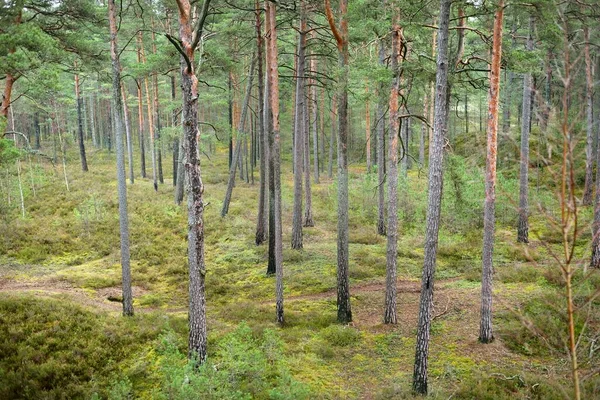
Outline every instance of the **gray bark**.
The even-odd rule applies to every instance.
[[[378,214],[377,231],[379,235],[386,235],[385,216],[385,190],[384,186],[385,182],[385,141],[384,137],[385,127],[385,87],[383,82],[380,82],[378,89],[378,99],[376,115],[377,154],[378,172]],[[382,37],[379,44],[379,60],[378,60],[380,67],[384,65],[385,61],[385,45]]]
[[[584,191],[582,201],[583,205],[592,205],[593,185],[593,115],[593,91],[594,87],[593,76],[593,64],[590,55],[589,42],[590,40],[589,29],[586,25],[584,28],[585,43],[584,47],[586,71],[586,145],[585,149],[586,157],[586,167]]]
[[[304,141],[303,146],[304,155],[303,159],[304,167],[305,191],[305,198],[306,202],[304,220],[303,225],[306,227],[312,227],[314,224],[312,213],[312,200],[310,162],[310,136],[309,127],[310,123],[309,106],[308,101],[305,99],[304,106],[304,111],[303,118],[304,116],[303,137]],[[316,170],[318,174],[318,164]],[[308,90],[304,91],[308,93]]]
[[[125,89],[122,86],[123,111],[124,118],[125,124],[126,135],[126,139],[129,169],[130,183],[133,184],[134,182],[133,151],[132,147],[131,132],[131,126],[128,113],[127,98]]]
[[[264,95],[263,48],[264,50],[261,28],[261,19],[259,6],[257,2],[256,21],[257,49],[258,95],[258,109],[259,127],[258,136],[260,156],[260,181],[258,210],[257,225],[255,239],[256,246],[267,240],[268,230],[268,206],[267,202],[268,190],[268,138],[265,129],[265,110],[266,108],[265,99],[269,97]]]
[[[124,153],[123,138],[123,121],[121,99],[120,69],[119,53],[117,41],[117,33],[115,13],[115,0],[109,0],[108,6],[110,29],[110,35],[112,70],[112,92],[115,136],[116,136],[117,179],[119,214],[120,237],[121,251],[122,281],[123,307],[123,315],[130,316],[134,315],[131,282],[130,259],[128,214],[127,209],[127,196]]]
[[[312,114],[312,124],[313,152],[313,167],[314,179],[315,183],[319,184],[319,151],[318,138],[319,140],[318,131],[318,112],[317,89],[314,79],[312,82],[311,92],[312,94],[311,98]],[[311,225],[306,222],[308,221],[305,217],[305,226],[315,226],[312,222],[312,215],[311,216]],[[317,61],[313,60],[310,65],[316,67],[316,62]],[[312,71],[313,74],[316,74],[316,71]],[[311,212],[312,213],[312,208],[310,208]],[[307,210],[309,209],[307,204]]]
[[[350,323],[352,319],[349,285],[349,237],[348,232],[349,228],[348,171],[348,135],[349,131],[348,116],[348,38],[347,25],[342,22],[342,42],[339,47],[339,66],[341,73],[339,79],[338,100],[338,197],[337,258],[337,319],[339,323]],[[342,21],[346,21],[347,0],[340,0],[340,9]]]
[[[490,343],[494,340],[492,325],[492,298],[493,264],[493,254],[495,223],[495,197],[497,150],[498,106],[500,65],[502,46],[502,34],[503,0],[499,0],[494,22],[494,36],[492,48],[488,114],[487,135],[487,153],[485,187],[484,220],[484,226],[482,260],[483,267],[482,274],[481,318],[479,340],[483,343]]]
[[[531,121],[532,82],[532,77],[530,73],[525,73],[523,79],[523,111],[521,131],[520,166],[520,180],[519,203],[518,235],[517,241],[523,243],[528,243],[528,211],[528,180],[529,158],[529,141]],[[527,51],[533,51],[533,16],[530,16],[529,23],[529,34],[526,47]]]
[[[331,131],[329,143],[329,153],[328,172],[328,176],[330,179],[333,178],[333,165],[334,151],[336,131],[335,122],[335,101],[332,101],[331,107],[332,107],[330,120],[331,124]]]
[[[438,41],[437,67],[434,106],[434,126],[429,151],[428,208],[427,212],[424,251],[424,260],[421,287],[414,370],[413,375],[413,391],[419,394],[427,394],[428,388],[428,359],[434,288],[434,276],[435,272],[440,218],[443,181],[443,152],[445,136],[447,130],[449,103],[448,86],[448,41],[450,9],[451,0],[442,0],[440,6]]]
[[[397,324],[396,302],[397,294],[396,280],[397,272],[397,240],[398,236],[397,227],[397,207],[398,203],[397,199],[398,179],[398,158],[399,130],[405,129],[406,121],[402,121],[400,129],[400,124],[398,112],[398,99],[400,82],[399,65],[400,28],[398,26],[393,28],[392,35],[392,53],[391,66],[393,74],[393,79],[390,97],[390,119],[388,157],[388,220],[386,266],[386,284],[384,318],[384,323],[389,324]]]
[[[221,212],[221,216],[223,217],[227,215],[234,185],[235,183],[235,177],[238,161],[241,161],[242,151],[245,146],[244,141],[242,138],[245,134],[245,121],[247,116],[247,112],[252,86],[253,78],[254,74],[253,73],[256,62],[256,58],[253,56],[248,76],[246,91],[242,107],[239,124],[240,134],[236,143],[234,158],[230,169],[227,189]]]
[[[299,34],[297,50],[298,54],[297,60],[296,83],[296,95],[294,111],[294,154],[294,198],[292,222],[292,233],[291,246],[294,250],[303,248],[302,215],[302,197],[303,175],[304,141],[306,120],[304,115],[306,110],[305,105],[306,100],[304,79],[305,71],[305,56],[306,34],[302,28],[306,24],[304,11],[302,14],[301,30]]]
[[[78,130],[78,136],[80,159],[81,163],[82,171],[87,172],[88,168],[85,147],[84,138],[83,119],[82,117],[83,99],[78,92],[77,101],[77,108]]]

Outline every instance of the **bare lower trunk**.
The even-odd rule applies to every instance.
[[[260,5],[258,0],[256,0],[256,21],[258,76],[258,108],[259,128],[258,135],[260,154],[260,183],[258,209],[257,225],[255,239],[256,246],[267,240],[268,230],[268,211],[267,207],[268,187],[268,138],[265,129],[265,109],[269,109],[265,105],[265,98],[269,97],[264,95],[263,49],[263,44],[261,28]]]
[[[495,226],[495,197],[497,142],[499,85],[500,66],[502,51],[502,40],[503,0],[500,0],[495,14],[489,96],[487,132],[487,154],[484,214],[483,258],[481,313],[481,318],[479,340],[483,343],[490,343],[494,340],[492,325],[492,291],[494,234]]]
[[[315,183],[319,184],[319,161],[318,130],[318,111],[317,90],[316,81],[311,78],[311,101],[312,127],[313,149],[313,170]],[[317,71],[317,64],[316,55],[313,55],[310,62],[312,75],[315,76]],[[308,218],[305,218],[305,226],[315,226],[312,222],[312,215],[310,216],[312,225],[308,223]],[[316,31],[312,30],[312,37],[316,38]],[[312,214],[312,207],[309,208],[307,203],[307,213],[310,208]]]
[[[123,111],[124,118],[125,122],[126,138],[129,169],[130,183],[133,184],[134,182],[133,153],[131,134],[131,126],[129,116],[129,112],[127,102],[127,98],[124,86],[121,86],[122,91]]]
[[[328,176],[330,179],[333,178],[333,165],[334,151],[336,132],[335,122],[336,118],[336,103],[334,98],[331,103],[331,111],[330,115],[331,129],[329,144],[329,153],[328,172]]]
[[[185,54],[180,60],[182,77],[181,84],[183,96],[183,119],[186,187],[188,196],[188,253],[189,275],[189,327],[188,356],[197,363],[203,363],[207,356],[207,331],[205,301],[205,279],[204,238],[204,222],[203,218],[204,206],[203,197],[204,187],[201,179],[198,143],[198,87],[198,80],[193,69],[194,63],[194,47],[192,27],[193,23],[191,6],[188,0],[177,0],[179,11],[179,15],[181,48]],[[203,6],[199,20],[203,21],[207,13],[210,0],[206,0]],[[202,25],[198,24],[196,34],[201,34]]]
[[[348,67],[349,69],[347,10],[348,0],[340,0],[339,8],[340,16],[340,31],[336,27],[329,1],[326,0],[325,6],[328,21],[337,43],[339,58],[340,77],[338,82],[339,86],[337,95],[338,101],[338,207],[337,246],[337,319],[339,323],[346,324],[352,322],[352,314],[350,302],[349,279],[349,259],[348,214],[349,210],[348,193],[348,134],[349,130],[348,121]]]
[[[426,395],[428,390],[428,359],[432,313],[436,262],[443,181],[443,150],[448,121],[448,41],[450,9],[451,0],[442,0],[440,6],[439,26],[437,42],[438,46],[435,94],[432,100],[434,107],[433,130],[429,148],[428,208],[427,212],[424,249],[424,260],[422,276],[420,301],[412,389],[417,394]]]
[[[379,235],[386,236],[385,215],[385,168],[385,121],[385,92],[383,83],[379,83],[378,90],[378,99],[376,119],[377,151],[378,175],[378,214],[377,231]],[[383,66],[385,62],[385,45],[382,37],[379,44],[379,65]]]
[[[388,166],[387,170],[388,174],[388,220],[386,266],[386,284],[384,318],[384,323],[389,324],[397,324],[396,302],[397,292],[396,284],[397,266],[397,240],[398,236],[397,227],[397,214],[398,158],[399,110],[398,99],[400,84],[399,62],[402,30],[398,24],[399,15],[395,11],[394,20],[394,25],[392,28],[392,42],[391,65],[393,76],[393,83],[390,91],[389,106],[390,127],[389,130]]]
[[[304,111],[303,118],[304,116],[303,137],[303,146],[302,146],[304,153],[303,161],[304,165],[305,195],[305,212],[303,225],[306,227],[310,227],[314,226],[312,211],[312,198],[311,183],[310,160],[310,135],[309,128],[310,122],[309,105],[306,100],[304,103]]]
[[[589,29],[587,25],[584,28],[585,43],[584,47],[586,71],[586,145],[585,149],[586,157],[585,183],[582,201],[583,205],[592,205],[593,185],[593,102],[593,92],[594,88],[593,73],[593,67],[590,52],[590,46]]]
[[[279,90],[277,40],[275,9],[276,5],[266,0],[267,19],[268,23],[266,26],[268,41],[267,52],[269,84],[270,112],[269,125],[272,129],[269,130],[270,149],[269,153],[271,166],[270,173],[272,180],[272,184],[273,194],[271,198],[273,203],[273,230],[270,232],[274,238],[274,251],[276,282],[275,288],[276,300],[276,321],[282,326],[284,322],[283,281],[282,224],[282,213],[280,173],[280,145],[279,122]]]
[[[292,222],[292,234],[291,247],[294,249],[303,249],[302,213],[303,159],[305,155],[304,150],[304,140],[306,119],[305,116],[305,86],[304,82],[305,68],[305,58],[304,54],[306,45],[306,20],[304,7],[304,3],[301,4],[301,23],[297,47],[296,94],[294,112],[294,172],[294,198]]]
[[[123,141],[123,122],[121,98],[120,64],[119,57],[119,52],[117,44],[117,29],[115,9],[115,0],[109,0],[109,16],[111,43],[112,77],[112,95],[116,146],[117,166],[117,179],[119,210],[120,240],[121,246],[122,283],[123,305],[123,314],[127,316],[132,316],[134,312],[133,305],[131,282],[129,240],[129,232],[127,206],[127,195],[125,169],[125,161]]]
[[[233,161],[231,165],[226,193],[221,212],[221,216],[224,217],[228,212],[235,180],[236,169],[238,164],[238,160],[241,160],[245,146],[245,142],[242,137],[246,135],[244,128],[251,91],[254,73],[253,73],[256,60],[253,56],[248,76],[245,98],[244,99],[239,124],[239,129],[241,134],[236,141],[236,146]]]
[[[528,243],[528,230],[529,226],[528,221],[528,180],[529,158],[529,141],[531,121],[532,79],[531,73],[525,73],[523,81],[523,111],[521,131],[520,169],[519,215],[518,226],[518,234],[517,241],[523,243]],[[529,36],[527,42],[527,51],[533,51],[533,17],[530,16]]]
[[[75,73],[75,87],[77,107],[77,111],[78,141],[79,149],[82,171],[87,172],[88,168],[85,148],[84,137],[84,124],[82,112],[83,104],[83,99],[81,96],[79,81],[79,75]],[[75,68],[77,68],[77,63],[75,63]]]

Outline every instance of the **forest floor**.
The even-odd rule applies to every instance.
[[[78,171],[76,153],[69,153],[67,173],[71,190],[66,191],[62,167],[38,166],[32,170],[37,193],[26,191],[26,218],[19,218],[19,208],[4,208],[0,230],[0,397],[84,397],[117,398],[111,387],[126,377],[135,398],[153,398],[165,380],[157,349],[164,335],[173,333],[183,354],[187,335],[187,271],[185,206],[175,206],[170,178],[154,193],[151,180],[138,178],[128,189],[135,318],[121,317],[119,245],[116,188],[112,155],[104,151],[89,151],[90,173]],[[274,330],[283,343],[283,359],[293,379],[305,385],[314,399],[381,399],[410,398],[423,251],[422,247],[426,206],[426,177],[412,169],[400,198],[398,268],[398,325],[382,324],[385,283],[385,238],[376,234],[376,178],[357,166],[351,168],[350,195],[350,269],[353,322],[348,326],[336,325],[336,231],[336,183],[322,174],[320,183],[312,186],[315,227],[304,229],[304,250],[290,250],[292,195],[292,179],[288,161],[283,167],[285,327],[274,324],[274,278],[266,275],[267,248],[254,245],[258,185],[237,180],[228,216],[218,216],[226,185],[227,153],[220,150],[209,159],[202,158],[207,207],[205,212],[209,357],[219,360],[226,337],[245,322],[256,337],[266,330]],[[568,363],[560,338],[563,334],[560,271],[551,253],[560,247],[560,236],[543,217],[532,216],[531,245],[516,244],[516,213],[511,196],[516,186],[510,177],[500,179],[495,258],[495,341],[488,345],[478,343],[480,291],[482,184],[477,181],[480,171],[461,170],[445,187],[434,298],[435,307],[429,360],[431,397],[472,399],[563,398],[568,394]],[[588,314],[588,332],[581,345],[583,375],[597,362],[593,341],[598,326],[597,309]],[[554,193],[544,188],[531,201],[546,210],[555,206]],[[584,390],[591,398],[599,393],[597,375],[585,380]],[[589,233],[584,230],[576,254],[583,259],[589,248]],[[595,277],[591,284],[582,281],[580,295],[599,282]],[[581,221],[590,220],[590,210],[582,210]],[[253,392],[252,398],[270,398],[263,392]],[[165,176],[171,177],[170,165],[165,165]]]

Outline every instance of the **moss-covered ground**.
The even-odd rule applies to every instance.
[[[386,239],[376,234],[376,175],[366,175],[363,166],[351,166],[350,193],[350,277],[354,321],[349,327],[336,324],[336,183],[324,175],[312,188],[315,228],[304,228],[304,250],[291,250],[292,177],[289,160],[283,166],[284,269],[286,325],[279,328],[274,322],[274,278],[266,275],[267,247],[254,245],[259,186],[237,180],[229,213],[224,219],[219,216],[227,179],[227,155],[224,149],[201,159],[206,201],[205,226],[210,368],[203,368],[199,375],[186,369],[187,303],[186,207],[174,205],[172,181],[168,179],[154,193],[151,180],[138,178],[128,189],[135,318],[123,318],[120,313],[120,262],[114,153],[89,149],[89,173],[79,172],[77,154],[70,152],[67,169],[70,191],[66,190],[60,164],[56,167],[34,161],[36,196],[25,182],[26,217],[21,219],[14,190],[11,207],[4,194],[0,236],[0,398],[162,398],[393,399],[410,398],[426,207],[426,173],[413,168],[401,183],[398,262],[398,326],[382,324]],[[481,173],[463,160],[452,159],[446,179],[436,276],[435,310],[429,361],[431,398],[465,399],[566,398],[570,394],[567,356],[562,339],[565,333],[561,275],[553,253],[560,250],[561,235],[552,228],[548,215],[557,214],[557,204],[551,188],[532,189],[531,245],[517,245],[515,200],[518,187],[514,175],[499,176],[495,257],[495,342],[488,345],[478,343],[483,187]],[[600,398],[600,381],[592,372],[598,363],[597,342],[599,314],[597,304],[581,301],[577,332],[582,332],[580,358],[586,398]],[[578,299],[585,299],[600,283],[596,276],[578,276]],[[583,230],[576,253],[583,258],[589,250],[590,233]],[[591,210],[581,210],[582,227],[590,218]],[[165,177],[171,177],[170,164],[165,163]],[[23,176],[30,180],[29,167],[25,163]]]

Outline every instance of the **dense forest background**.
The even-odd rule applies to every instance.
[[[598,2],[593,0],[480,1],[330,0],[235,1],[139,0],[0,0],[0,253],[0,398],[312,399],[317,398],[399,399],[422,395],[443,399],[599,398],[600,278],[600,142]]]

